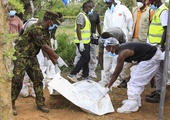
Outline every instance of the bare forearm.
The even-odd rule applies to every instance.
[[[45,45],[43,46],[42,47],[42,48],[48,55],[50,59],[51,59],[51,58],[56,60],[56,59],[60,58],[59,57],[49,46]]]

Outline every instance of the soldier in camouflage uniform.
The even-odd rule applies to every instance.
[[[56,20],[58,16],[57,14],[47,11],[44,16],[43,22],[41,24],[37,24],[33,25],[26,30],[22,36],[20,41],[18,41],[17,45],[16,43],[14,56],[16,56],[17,60],[14,60],[14,66],[13,73],[14,75],[12,79],[12,83],[11,94],[12,102],[13,114],[17,116],[17,113],[15,105],[15,101],[17,98],[19,94],[22,87],[23,79],[25,73],[26,71],[33,83],[33,84],[36,96],[36,100],[37,108],[43,112],[49,112],[49,110],[45,105],[44,103],[45,99],[43,96],[43,82],[42,84],[43,77],[36,55],[39,53],[40,49],[44,50],[48,55],[54,64],[61,66],[63,65],[63,62],[59,56],[48,46],[50,41],[50,38],[49,27],[56,23]]]

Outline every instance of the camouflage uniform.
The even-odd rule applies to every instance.
[[[36,55],[38,54],[41,48],[41,45],[50,44],[50,38],[49,29],[45,30],[42,25],[34,25],[32,26],[26,30],[21,39],[16,45],[15,48],[16,51],[14,55],[15,56],[17,57],[17,60],[14,61],[14,67],[13,72],[14,76],[12,79],[12,87],[11,91],[12,103],[14,103],[18,96],[22,87],[23,79],[25,73],[26,71],[33,83],[34,88],[36,96],[36,104],[39,106],[44,105],[45,98],[43,96],[43,82],[42,84],[43,77]]]

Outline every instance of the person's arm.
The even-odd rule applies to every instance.
[[[60,57],[47,45],[42,45],[41,47],[43,51],[45,51],[48,55],[48,56],[53,63],[53,64],[57,64],[57,59]]]
[[[165,50],[165,45],[166,39],[167,27],[168,26],[165,26],[163,27],[164,31],[162,35],[162,38],[160,44],[163,51]]]
[[[118,77],[118,76],[122,70],[124,65],[124,60],[128,57],[134,55],[134,51],[129,49],[128,49],[121,51],[119,54],[119,55],[117,59],[117,63],[114,73],[113,72],[112,77],[109,83],[108,88],[110,88],[114,82],[115,82]]]
[[[107,9],[104,16],[103,27],[103,32],[104,32],[108,29],[107,22],[107,18],[109,14],[107,13]]]
[[[77,34],[77,36],[79,40],[82,40],[81,31],[81,25],[79,24],[77,24],[77,30],[76,28]]]
[[[102,33],[101,28],[100,21],[100,17],[98,13],[97,26],[97,31],[99,36],[101,36]]]
[[[133,26],[133,21],[132,14],[129,9],[125,6],[123,8],[123,13],[125,17],[127,24],[127,25],[129,32],[129,36],[130,34],[132,38],[133,30],[132,32]]]

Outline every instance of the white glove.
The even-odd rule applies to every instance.
[[[83,52],[85,50],[84,45],[82,40],[81,39],[79,46],[80,51]]]
[[[101,80],[105,80],[106,76],[105,71],[103,70],[101,70]]]
[[[56,50],[58,46],[57,42],[58,41],[52,38],[51,39],[51,45],[53,50]]]
[[[104,98],[109,91],[109,88],[107,86],[103,92],[102,93]]]
[[[67,68],[68,66],[63,60],[60,56],[57,60],[59,68],[60,66],[61,68],[64,64]]]
[[[59,68],[57,63],[55,66],[55,72],[61,74],[61,70]]]

